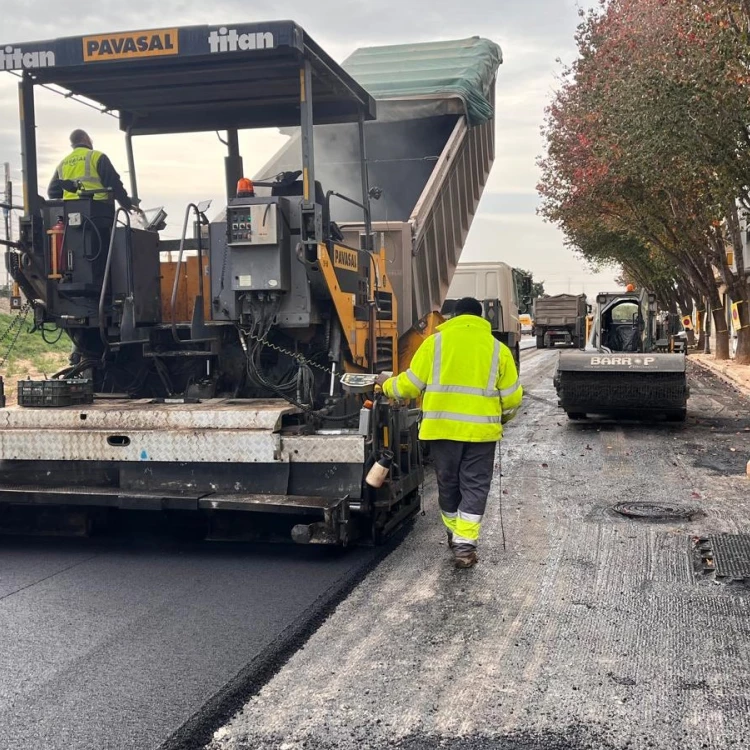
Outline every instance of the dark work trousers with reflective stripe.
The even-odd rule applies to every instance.
[[[436,471],[439,493],[439,504],[443,521],[453,539],[455,552],[461,553],[475,548],[492,481],[495,455],[497,443],[493,442],[476,443],[445,440],[434,440],[430,442],[430,451]]]

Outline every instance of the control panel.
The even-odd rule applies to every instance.
[[[344,391],[351,393],[368,393],[374,391],[378,376],[377,374],[357,373],[346,373],[340,379],[341,385]],[[390,377],[394,374],[391,372],[386,373]]]
[[[274,245],[278,244],[278,231],[277,227],[278,213],[278,207],[276,203],[228,206],[227,218],[229,241],[229,246],[251,246]]]

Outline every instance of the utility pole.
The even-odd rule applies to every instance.
[[[5,237],[6,241],[11,241],[11,222],[12,190],[12,184],[10,178],[10,166],[8,162],[4,162],[4,205],[3,210]],[[9,289],[8,258],[9,249],[6,245],[4,254],[5,266],[5,290]]]

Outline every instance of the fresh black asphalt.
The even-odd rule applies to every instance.
[[[24,539],[0,537],[0,748],[19,750],[145,750],[158,747],[257,660],[285,644],[290,630],[302,625],[370,565],[378,553],[372,549],[355,549],[335,556],[325,549],[282,546],[223,545],[218,543],[180,544],[159,537],[98,540]]]

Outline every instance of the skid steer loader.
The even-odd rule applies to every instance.
[[[640,419],[661,416],[670,421],[684,421],[689,393],[686,377],[686,358],[684,353],[676,353],[673,339],[657,340],[657,302],[654,294],[641,290],[598,294],[587,346],[583,352],[561,352],[554,382],[560,405],[571,419],[577,420],[593,414],[611,417]]]

